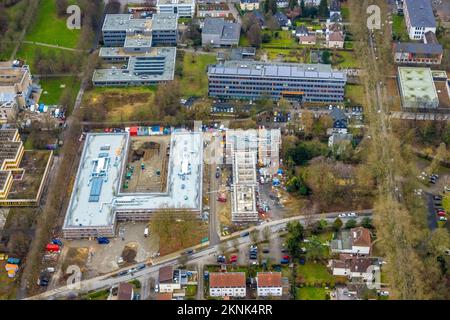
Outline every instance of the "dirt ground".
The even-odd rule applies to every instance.
[[[435,81],[435,84],[439,99],[439,107],[442,108],[450,108],[450,98],[446,87],[446,83],[442,81]]]
[[[396,79],[392,78],[388,78],[387,80],[386,78],[386,85],[387,93],[391,100],[392,100],[391,111],[400,111],[401,109],[401,100],[398,85]]]
[[[79,240],[65,241],[65,245],[64,250],[69,250],[65,256],[65,260],[69,259],[68,262],[64,261],[63,266],[68,266],[74,259],[80,263],[79,267],[85,268],[86,272],[83,276],[92,277],[96,275],[110,272],[118,268],[126,265],[126,263],[119,265],[118,260],[122,255],[127,245],[137,252],[133,261],[138,262],[146,260],[159,251],[159,242],[157,237],[151,234],[147,237],[144,236],[144,230],[148,223],[146,222],[128,222],[126,223],[119,223],[118,227],[123,233],[123,239],[120,237],[110,239],[110,243],[106,245],[99,245],[96,241],[87,239]],[[76,255],[71,259],[70,251],[83,253],[81,257]],[[82,259],[85,263],[81,263]]]
[[[122,186],[122,191],[127,192],[160,192],[165,190],[166,188],[168,157],[166,153],[166,150],[170,143],[170,136],[140,136],[136,137],[132,137],[128,157],[127,168],[132,166],[134,169],[132,176],[128,181],[128,188],[125,188],[125,182]],[[140,160],[133,159],[133,155],[140,156],[134,152],[139,150],[144,152]],[[128,169],[126,169],[123,175],[127,174]],[[140,166],[144,163],[144,169]],[[125,176],[123,181],[126,181]]]

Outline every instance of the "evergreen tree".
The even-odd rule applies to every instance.
[[[318,13],[319,17],[325,18],[329,16],[329,12],[327,0],[321,0],[319,6]]]

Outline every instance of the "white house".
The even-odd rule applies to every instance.
[[[431,4],[431,0],[405,0],[403,4],[403,8],[405,21],[410,39],[415,40],[422,40],[425,34],[430,31],[436,34],[436,22]]]
[[[246,280],[244,272],[215,272],[209,274],[209,293],[211,297],[240,297],[242,298],[246,296]]]
[[[331,241],[331,249],[333,253],[346,253],[364,255],[369,255],[371,250],[371,235],[369,230],[365,228],[361,227],[357,227],[349,230],[345,230],[341,231],[339,238]]]
[[[330,260],[329,266],[334,276],[345,276],[351,279],[358,279],[371,282],[374,278],[376,272],[380,270],[380,266],[376,264],[374,259],[366,257],[359,257],[349,254],[340,254],[339,259]]]
[[[277,296],[282,296],[282,289],[281,272],[257,272],[257,293],[258,297]]]

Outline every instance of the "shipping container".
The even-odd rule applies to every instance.
[[[130,136],[137,136],[138,131],[138,127],[131,127],[129,133],[130,131]]]
[[[17,258],[13,258],[11,257],[7,259],[7,263],[11,264],[15,264],[19,265],[21,261],[21,260]]]

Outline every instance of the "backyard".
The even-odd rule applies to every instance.
[[[393,17],[392,30],[392,37],[397,40],[406,41],[410,40],[409,39],[409,38],[404,17],[399,15],[394,15]]]
[[[327,290],[323,288],[309,287],[304,287],[300,288],[296,288],[296,300],[326,300],[327,292]]]
[[[364,104],[365,97],[364,92],[364,87],[359,85],[347,85],[345,89],[345,97],[348,101],[351,106]]]
[[[306,286],[310,286],[312,287],[317,286],[321,286],[325,284],[331,285],[334,281],[334,278],[327,268],[324,264],[318,262],[316,263],[307,261],[304,265],[299,265],[297,268],[297,282],[303,283]]]

